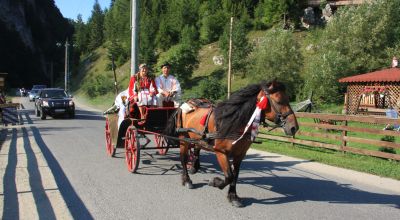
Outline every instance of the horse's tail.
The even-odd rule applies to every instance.
[[[182,114],[180,108],[178,108],[176,112],[168,119],[167,125],[163,132],[164,135],[172,137],[178,137],[177,126],[177,121],[179,117],[180,114]],[[177,142],[179,141],[168,138],[166,138],[168,145],[175,145],[179,143]]]

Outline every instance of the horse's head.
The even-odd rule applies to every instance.
[[[265,111],[265,118],[273,122],[278,126],[283,128],[285,133],[288,135],[294,136],[299,129],[298,125],[297,120],[293,112],[289,103],[289,98],[286,93],[285,86],[281,83],[274,81],[267,83],[263,89],[259,94],[259,97],[265,96],[268,100],[268,105]]]

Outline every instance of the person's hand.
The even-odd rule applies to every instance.
[[[167,91],[163,92],[162,93],[162,94],[164,97],[168,97],[169,96],[169,92],[165,92]]]

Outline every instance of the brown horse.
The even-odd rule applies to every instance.
[[[201,148],[215,153],[219,164],[224,174],[225,179],[216,177],[209,181],[209,185],[222,189],[229,184],[228,199],[234,206],[239,207],[243,206],[236,192],[236,185],[238,178],[241,163],[253,141],[251,134],[251,129],[247,130],[243,137],[238,140],[244,131],[259,102],[263,100],[267,99],[267,104],[261,111],[261,123],[266,119],[274,122],[277,126],[282,127],[285,133],[292,136],[297,132],[298,126],[296,118],[289,104],[289,99],[285,92],[284,84],[274,81],[273,82],[250,85],[232,94],[230,98],[218,104],[215,108],[211,107],[207,108],[199,108],[195,107],[193,111],[185,113],[178,111],[176,115],[170,120],[165,131],[165,135],[180,137],[180,156],[183,169],[182,176],[182,184],[189,188],[193,188],[192,182],[189,177],[187,168],[189,148],[194,147],[196,158],[192,168],[193,173],[197,172],[200,166],[198,155]]]

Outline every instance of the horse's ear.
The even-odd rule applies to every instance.
[[[267,92],[271,94],[275,91],[276,86],[277,82],[275,77],[273,80],[268,82],[267,84],[266,82],[266,88]]]
[[[272,94],[278,91],[284,91],[285,89],[283,85],[284,84],[279,83],[275,77],[274,79],[266,84],[268,94]]]

